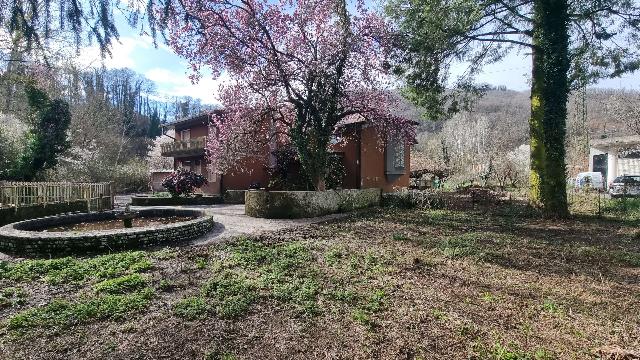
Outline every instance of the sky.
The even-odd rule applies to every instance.
[[[159,97],[188,96],[201,99],[204,104],[219,104],[218,97],[218,91],[220,83],[225,81],[224,77],[219,79],[213,79],[210,74],[205,72],[198,83],[192,84],[188,76],[190,72],[187,62],[162,43],[162,39],[158,39],[158,47],[154,46],[151,37],[139,35],[137,30],[128,26],[123,17],[117,17],[117,24],[121,34],[120,41],[113,46],[112,57],[102,60],[97,46],[85,47],[77,61],[81,64],[87,66],[99,66],[103,64],[108,68],[117,68],[128,67],[155,82]],[[503,85],[510,89],[521,91],[529,90],[530,57],[523,53],[514,52],[505,57],[501,62],[487,66],[477,78],[478,83],[486,83],[496,86]],[[600,81],[595,87],[635,90],[640,90],[640,71],[617,79],[608,79]],[[463,65],[452,66],[452,74],[463,71]]]
[[[139,35],[138,30],[129,27],[122,16],[116,16],[116,24],[120,32],[119,42],[114,43],[112,50],[112,56],[102,59],[97,45],[83,48],[76,62],[84,66],[94,66],[98,67],[102,65],[109,69],[127,67],[145,76],[156,84],[157,93],[159,97],[188,96],[201,99],[204,104],[218,104],[217,98],[219,85],[224,79],[213,79],[209,73],[204,74],[198,83],[193,84],[189,78],[190,70],[187,61],[177,55],[166,45],[162,43],[162,39],[158,37],[158,47],[154,46],[151,36]]]

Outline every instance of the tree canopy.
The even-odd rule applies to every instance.
[[[407,97],[430,111],[433,117],[457,111],[461,102],[470,91],[476,89],[473,85],[474,76],[487,64],[499,61],[514,48],[532,54],[530,142],[531,152],[530,200],[543,206],[549,215],[564,216],[568,214],[566,191],[565,139],[567,110],[566,105],[570,89],[591,83],[603,77],[614,77],[640,68],[640,6],[632,0],[593,1],[540,0],[390,0],[388,11],[397,24],[396,72],[405,77]],[[454,90],[450,90],[450,67],[454,61],[468,64],[467,71],[452,82]]]
[[[474,78],[485,65],[499,61],[511,50],[530,53],[534,47],[534,5],[537,0],[390,0],[386,10],[397,26],[399,51],[396,55],[396,71],[405,77],[408,93],[411,99],[429,109],[438,110],[459,106],[467,91],[473,89]],[[569,79],[571,88],[583,86],[603,78],[615,77],[640,69],[640,4],[633,0],[590,1],[580,0],[567,3],[567,33],[569,37],[569,56],[570,62]],[[455,78],[451,78],[450,68],[454,62],[461,62],[467,65],[466,71]],[[545,17],[553,17],[554,13],[547,13]]]
[[[387,25],[383,19],[358,2],[352,12],[345,0],[274,1],[217,0],[208,2],[194,1],[184,2],[182,10],[175,9],[168,14],[169,40],[176,52],[189,60],[198,77],[200,67],[208,67],[216,74],[227,72],[232,81],[221,88],[221,98],[225,113],[214,118],[218,137],[211,137],[208,147],[210,157],[220,171],[242,165],[237,160],[247,155],[264,154],[264,147],[275,141],[290,142],[296,147],[304,172],[319,189],[323,189],[327,165],[327,152],[331,137],[339,123],[351,116],[360,116],[386,133],[408,140],[413,138],[412,122],[395,112],[397,98],[389,90],[389,71],[386,61]]]

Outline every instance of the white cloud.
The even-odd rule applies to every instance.
[[[121,68],[126,67],[135,69],[135,62],[133,56],[134,50],[145,49],[149,49],[153,47],[152,39],[147,36],[142,36],[138,37],[122,37],[119,42],[114,43],[111,50],[112,55],[102,59],[100,55],[100,51],[97,45],[86,47],[81,50],[80,54],[74,61],[79,65],[89,67],[98,67],[103,65],[107,68]]]
[[[157,83],[174,84],[183,84],[185,76],[184,74],[179,75],[164,68],[154,68],[145,72],[144,75],[149,79]]]
[[[177,96],[188,96],[201,99],[202,103],[216,104],[220,104],[219,97],[219,89],[220,85],[229,81],[229,76],[225,73],[216,80],[206,71],[198,82],[193,84],[189,78],[185,67],[185,72],[174,71],[164,68],[153,68],[145,72],[144,75],[155,83],[160,96],[170,97]]]
[[[209,75],[204,75],[197,83],[192,84],[186,73],[181,74],[173,73],[165,69],[151,69],[146,75],[156,83],[158,91],[161,95],[170,96],[188,96],[201,99],[202,103],[215,104],[220,104],[219,95],[219,89],[220,85],[229,81],[228,75],[224,74],[215,80]],[[153,80],[149,75],[157,77]],[[167,81],[160,81],[164,79]]]

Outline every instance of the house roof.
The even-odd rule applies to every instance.
[[[603,149],[622,148],[632,146],[640,145],[640,136],[636,135],[628,135],[630,136],[606,137],[608,138],[595,139],[591,140],[590,147],[598,149]]]
[[[185,117],[163,125],[163,127],[168,128],[174,128],[177,126],[189,126],[199,124],[207,124],[212,114],[218,114],[223,112],[223,110],[217,109],[215,110],[205,111],[193,116]]]

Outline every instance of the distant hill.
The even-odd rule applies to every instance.
[[[495,89],[489,91],[478,100],[471,111],[455,115],[452,119],[444,121],[424,122],[420,124],[412,162],[412,169],[447,167],[462,181],[485,176],[504,164],[508,155],[524,144],[528,144],[529,136],[530,99],[529,92],[514,91],[505,89]],[[589,89],[585,92],[576,92],[572,94],[568,103],[567,136],[567,160],[569,173],[573,173],[584,169],[588,164],[589,139],[611,136],[629,135],[629,118],[612,111],[612,104],[622,98],[640,103],[640,94],[636,92],[601,89]]]

